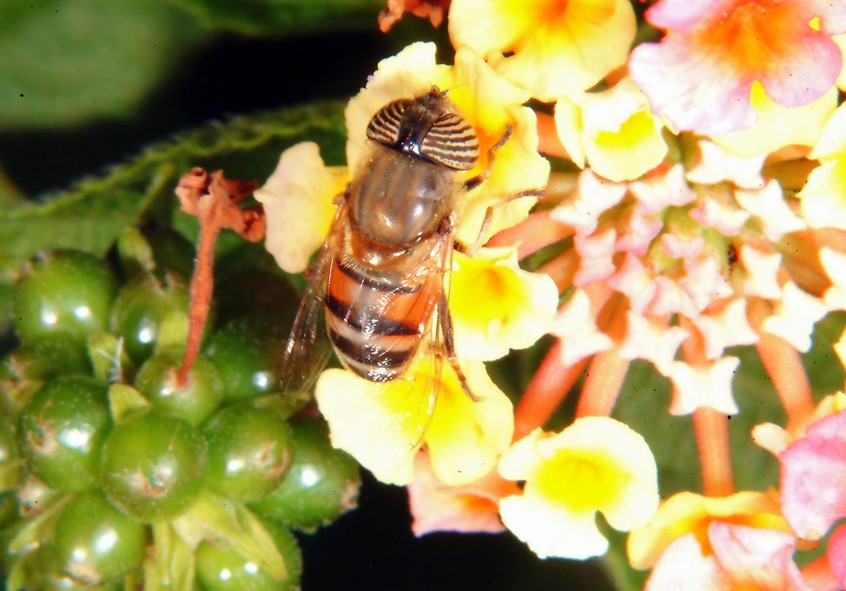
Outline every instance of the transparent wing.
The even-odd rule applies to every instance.
[[[295,391],[309,392],[317,377],[327,363],[331,355],[331,348],[327,345],[321,347],[317,336],[323,332],[324,298],[328,269],[338,247],[339,229],[342,225],[346,216],[346,201],[341,200],[327,237],[315,263],[310,269],[311,276],[296,316],[284,350],[280,371],[283,394]]]

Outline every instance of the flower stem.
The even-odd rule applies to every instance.
[[[544,264],[537,269],[537,273],[544,273],[552,278],[558,289],[559,293],[563,293],[572,287],[575,274],[579,266],[579,258],[574,249],[565,252]]]
[[[620,357],[615,348],[595,354],[589,368],[586,381],[582,390],[576,412],[576,417],[593,416],[610,416],[616,403],[631,361]],[[598,326],[602,326],[602,331],[616,341],[621,340],[627,329],[627,314],[629,307],[621,303],[620,298],[606,293],[607,299],[597,319]]]
[[[788,418],[787,429],[800,425],[813,413],[814,407],[811,389],[806,373],[798,352],[780,337],[762,332],[757,346],[757,350],[765,368],[781,400]]]
[[[190,287],[189,330],[184,357],[176,378],[177,386],[181,388],[186,384],[188,374],[199,350],[212,299],[214,255],[216,241],[221,229],[226,228],[234,230],[248,241],[260,241],[265,235],[265,219],[262,207],[242,208],[238,205],[256,189],[257,182],[230,180],[224,178],[222,171],[209,173],[203,169],[196,167],[182,176],[176,190],[182,211],[198,218],[200,229],[197,257]]]
[[[555,222],[550,219],[551,210],[545,210],[533,214],[515,226],[500,231],[489,240],[486,246],[490,247],[505,246],[517,246],[518,259],[522,259],[552,244],[572,235],[572,230],[562,224]]]
[[[514,415],[515,424],[514,441],[519,440],[535,429],[544,425],[567,395],[587,364],[588,357],[569,366],[564,366],[561,341],[556,341],[542,362],[517,405]]]
[[[537,112],[537,125],[539,140],[538,151],[547,155],[568,159],[569,155],[558,137],[554,119],[551,115]]]
[[[221,228],[212,224],[201,224],[195,266],[190,285],[189,329],[185,352],[181,366],[177,375],[177,386],[182,387],[186,384],[188,375],[199,350],[205,326],[210,309],[214,283],[213,273],[215,244]]]
[[[734,486],[731,459],[731,450],[729,432],[729,416],[709,407],[699,407],[693,413],[693,422],[703,484],[703,491],[706,496],[719,497],[734,494]],[[694,365],[707,362],[703,337],[692,322],[680,318],[680,326],[688,330],[690,335],[682,345],[684,358],[687,363]]]
[[[576,412],[576,417],[595,416],[610,416],[616,403],[631,361],[620,357],[613,349],[596,354],[591,361],[586,380],[580,396]]]
[[[706,496],[716,497],[732,495],[734,491],[733,477],[731,467],[731,458],[729,432],[729,416],[707,407],[700,407],[694,411],[693,418],[696,440],[703,481],[703,491]]]

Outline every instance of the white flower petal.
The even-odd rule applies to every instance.
[[[810,349],[812,342],[811,337],[815,323],[825,316],[828,310],[824,303],[818,298],[804,291],[792,282],[787,282],[782,289],[782,297],[778,302],[774,315],[765,319],[761,327],[763,331],[780,337],[794,347],[797,351],[806,352]]]
[[[740,360],[735,357],[722,357],[712,363],[692,366],[687,363],[677,361],[672,364],[670,368],[669,376],[673,384],[673,397],[669,411],[672,415],[686,415],[701,407],[708,407],[728,415],[736,414],[739,410],[733,397],[731,383]]]
[[[595,315],[591,309],[591,302],[587,294],[582,289],[577,289],[560,311],[553,324],[551,333],[559,337],[562,344],[562,353],[564,365],[568,368],[583,358],[608,349],[613,345],[613,341],[606,335],[599,330],[595,322]]]

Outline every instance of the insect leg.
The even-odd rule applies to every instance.
[[[481,185],[489,176],[495,160],[495,154],[507,141],[510,137],[512,132],[512,127],[508,124],[502,137],[488,150],[488,164],[485,170],[464,182],[463,191],[469,191]]]
[[[442,293],[440,299],[438,306],[438,321],[443,337],[443,348],[446,354],[447,360],[458,378],[462,388],[469,398],[475,402],[481,401],[470,389],[467,379],[460,366],[455,351],[452,322],[445,294]]]
[[[520,198],[541,198],[545,194],[544,189],[528,189],[514,194],[493,205],[489,206],[486,210],[484,218],[475,242],[471,245],[464,244],[456,240],[455,247],[461,253],[472,257],[483,245],[484,240],[492,221],[494,211],[498,208]]]

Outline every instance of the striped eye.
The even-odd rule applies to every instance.
[[[458,113],[447,113],[440,118],[424,136],[420,150],[420,154],[427,159],[456,170],[469,170],[474,167],[479,157],[479,146],[475,131]]]
[[[402,99],[391,102],[377,112],[372,118],[369,123],[366,134],[368,138],[387,146],[395,146],[399,145],[401,140],[400,131],[403,123],[404,115],[412,106],[414,100],[406,99]]]
[[[415,99],[402,99],[389,103],[374,115],[367,128],[367,137],[386,146],[456,170],[471,170],[479,158],[479,145],[474,129],[457,113],[451,110],[445,94],[434,90]]]

